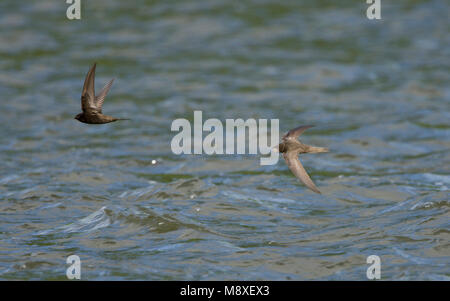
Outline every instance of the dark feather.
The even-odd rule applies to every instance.
[[[298,155],[298,153],[294,151],[290,151],[288,152],[283,154],[283,156],[289,168],[296,177],[300,180],[309,188],[313,191],[320,194],[321,193],[311,179],[299,160]]]
[[[312,125],[307,125],[305,126],[300,126],[296,128],[292,129],[286,134],[282,137],[283,140],[288,139],[296,139],[306,130],[312,127],[315,127]]]
[[[81,98],[81,102],[82,110],[83,112],[87,112],[93,110],[95,110],[96,107],[94,102],[95,98],[95,75],[96,63],[94,63],[94,64],[90,69],[87,74],[84,83]]]

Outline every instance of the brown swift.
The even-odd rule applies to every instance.
[[[81,97],[81,103],[82,113],[77,114],[75,117],[78,121],[89,124],[101,124],[113,122],[119,120],[129,120],[127,119],[116,118],[106,115],[102,115],[102,106],[104,102],[105,98],[111,87],[114,79],[110,80],[103,88],[97,96],[95,94],[94,85],[96,64],[95,62],[87,74],[84,84]]]
[[[307,125],[305,126],[300,126],[291,130],[286,134],[282,138],[282,142],[273,150],[281,152],[289,168],[295,176],[305,184],[308,188],[317,193],[321,193],[315,185],[302,165],[298,158],[299,154],[310,153],[318,153],[329,152],[328,148],[310,146],[302,143],[297,139],[303,132],[309,128],[314,127],[311,125]]]

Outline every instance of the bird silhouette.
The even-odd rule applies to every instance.
[[[89,124],[103,124],[113,122],[119,120],[129,120],[127,119],[117,118],[110,116],[102,114],[102,108],[105,98],[111,87],[114,79],[111,80],[105,85],[97,96],[95,94],[95,77],[96,63],[95,63],[90,69],[86,76],[81,96],[81,103],[82,113],[77,114],[75,117],[78,121]]]
[[[281,152],[289,168],[295,176],[305,184],[308,188],[317,193],[321,193],[311,179],[298,158],[299,154],[312,153],[321,153],[330,151],[328,148],[310,146],[302,143],[297,139],[303,132],[309,128],[314,127],[311,125],[304,126],[300,126],[296,128],[292,129],[286,134],[282,138],[282,142],[273,150]]]

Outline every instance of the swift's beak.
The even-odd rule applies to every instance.
[[[279,150],[277,145],[276,147],[272,148],[272,152],[277,153],[279,153]]]

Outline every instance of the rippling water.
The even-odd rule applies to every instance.
[[[65,1],[47,0],[23,2],[8,0],[0,2],[0,279],[65,279],[66,257],[75,253],[82,260],[82,280],[261,280],[366,280],[367,256],[374,254],[381,257],[381,278],[387,280],[450,280],[450,248],[449,213],[450,159],[450,90],[449,81],[450,47],[448,1],[420,1],[382,2],[382,21],[370,21],[365,17],[366,1],[192,1],[118,1],[82,1],[82,21],[67,21]],[[304,123],[317,125],[302,136],[304,143],[331,148],[331,153],[303,156],[303,164],[324,194],[317,196],[298,182],[281,159],[275,166],[259,166],[259,156],[175,156],[170,149],[172,119],[193,117],[193,110],[202,110],[205,118],[279,118],[282,132]],[[80,110],[80,93],[86,71],[97,60],[97,89],[113,76],[116,80],[105,103],[105,113],[133,120],[98,126],[85,125],[72,119]]]

